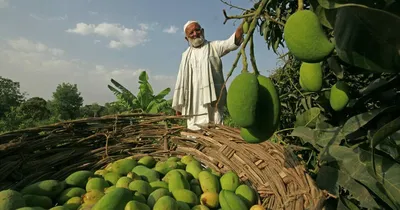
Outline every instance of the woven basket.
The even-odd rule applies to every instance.
[[[179,156],[190,154],[194,156],[206,166],[223,173],[233,169],[243,181],[257,189],[260,196],[259,202],[267,209],[286,209],[290,210],[321,209],[326,199],[326,192],[317,188],[314,182],[293,154],[280,145],[268,141],[261,144],[247,144],[240,138],[239,131],[230,127],[211,125],[199,131],[190,131],[176,123],[183,117],[142,114],[132,114],[130,115],[117,115],[71,121],[36,128],[21,130],[0,135],[0,190],[11,188],[17,190],[28,184],[45,179],[64,179],[74,171],[83,169],[96,170],[104,167],[111,162],[129,156],[141,157],[149,154],[159,159],[165,159],[170,155]]]

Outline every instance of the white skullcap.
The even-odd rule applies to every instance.
[[[187,27],[188,26],[192,23],[196,23],[199,24],[198,21],[191,20],[187,22],[184,26],[183,30],[185,33],[185,31]]]

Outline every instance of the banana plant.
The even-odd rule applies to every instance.
[[[169,112],[171,110],[172,100],[167,100],[163,98],[171,92],[171,88],[166,88],[160,92],[156,95],[155,95],[152,87],[148,80],[149,78],[146,71],[142,71],[139,77],[139,92],[136,96],[126,88],[122,85],[113,79],[111,79],[111,82],[115,87],[108,85],[108,88],[117,96],[118,102],[122,104],[129,109],[134,112],[152,113],[152,114],[161,112],[165,111]]]

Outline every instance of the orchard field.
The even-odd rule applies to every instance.
[[[305,167],[320,189],[326,190],[328,198],[325,204],[325,209],[400,209],[400,74],[400,2],[385,0],[261,0],[256,2],[252,8],[241,8],[222,0],[220,1],[236,10],[222,12],[226,19],[224,24],[236,21],[244,24],[245,39],[231,68],[227,68],[226,80],[232,80],[228,93],[224,124],[241,130],[242,139],[251,145],[269,141],[282,145],[294,153]],[[147,74],[144,70],[139,77],[139,88],[137,93],[133,93],[112,78],[108,87],[116,96],[116,101],[101,105],[96,103],[83,106],[83,99],[76,84],[63,83],[58,85],[51,100],[35,97],[28,98],[20,90],[19,83],[0,76],[0,133],[41,126],[71,120],[118,114],[139,113],[174,115],[170,100],[166,99],[172,88],[167,88],[158,93],[154,93]],[[263,58],[254,54],[254,47],[260,47],[278,53],[279,48],[286,47],[289,52],[279,56],[282,64],[269,75],[260,75],[256,61]],[[254,46],[253,39],[264,39],[266,45]],[[233,71],[242,71],[236,78],[230,78]],[[202,192],[195,195],[201,199]],[[177,121],[184,126],[185,121]],[[154,166],[155,162],[146,164]]]

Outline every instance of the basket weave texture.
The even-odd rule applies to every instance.
[[[129,115],[116,115],[70,121],[46,126],[5,133],[0,136],[0,190],[11,188],[19,190],[28,184],[45,179],[64,179],[73,172],[79,170],[96,170],[104,167],[111,162],[129,156],[139,157],[146,155],[151,155],[159,159],[165,159],[170,155],[179,156],[190,154],[194,156],[206,166],[223,173],[232,170],[238,174],[242,181],[254,187],[260,195],[259,202],[267,209],[286,209],[290,210],[321,209],[326,199],[326,192],[318,189],[311,177],[305,172],[305,168],[299,162],[294,154],[281,145],[266,141],[260,144],[246,144],[239,135],[239,130],[224,126],[211,125],[199,131],[190,131],[176,123],[183,117],[141,114],[131,114]]]

